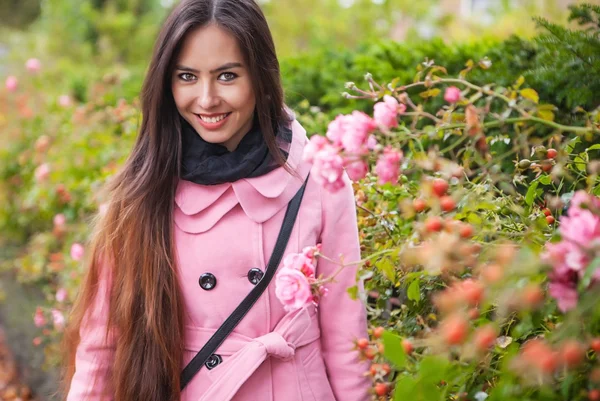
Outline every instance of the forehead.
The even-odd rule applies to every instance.
[[[202,71],[216,68],[228,62],[236,62],[243,63],[244,58],[236,39],[227,31],[214,24],[209,24],[189,32],[183,41],[181,51],[177,61],[188,66],[197,68]]]

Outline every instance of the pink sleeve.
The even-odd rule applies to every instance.
[[[368,362],[360,362],[358,353],[354,348],[354,340],[367,336],[366,310],[361,301],[351,299],[346,289],[356,285],[356,273],[359,266],[354,264],[343,269],[334,282],[327,285],[328,291],[327,295],[321,299],[319,306],[319,315],[321,331],[321,343],[328,376],[337,401],[363,401],[370,400],[369,390],[371,386],[370,379],[363,374],[370,368]],[[345,176],[345,187],[333,194],[322,188],[322,228],[320,241],[322,245],[322,254],[333,261],[339,261],[341,255],[346,263],[357,262],[360,258],[360,251],[354,194],[350,180]],[[331,276],[340,266],[321,258],[318,262],[317,274],[322,274],[326,277]]]
[[[103,268],[99,280],[98,290],[93,302],[87,311],[80,329],[80,342],[76,350],[75,365],[75,371],[66,400],[71,401],[104,401],[113,399],[107,380],[115,351],[114,332],[106,335],[107,331],[110,281],[108,270]]]

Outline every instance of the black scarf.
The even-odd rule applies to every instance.
[[[203,140],[193,127],[182,118],[182,151],[181,178],[202,185],[214,185],[229,182],[234,182],[240,179],[256,177],[266,174],[279,166],[269,151],[261,131],[257,116],[254,116],[253,125],[248,133],[244,136],[236,149],[231,152],[223,145],[210,143]],[[281,149],[285,158],[287,157],[292,138],[292,130],[287,126],[281,126],[275,132],[277,142]]]

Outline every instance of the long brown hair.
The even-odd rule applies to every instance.
[[[287,123],[290,117],[285,109],[278,62],[272,37],[263,13],[254,0],[183,0],[174,9],[166,20],[158,37],[141,95],[143,119],[138,136],[128,160],[118,174],[105,186],[110,202],[106,214],[94,222],[86,265],[88,272],[71,313],[64,339],[66,352],[63,383],[64,395],[68,393],[75,370],[75,353],[80,341],[80,331],[97,297],[108,306],[107,336],[110,329],[118,333],[114,338],[115,353],[109,362],[106,390],[114,401],[160,401],[179,400],[184,337],[184,316],[182,296],[178,280],[172,216],[174,199],[181,164],[181,122],[171,91],[171,77],[182,44],[188,32],[211,22],[226,30],[237,39],[252,78],[256,100],[256,113],[266,142],[275,159],[283,166],[284,159],[275,142],[275,130],[278,125]],[[111,278],[106,296],[97,291],[103,275]]]

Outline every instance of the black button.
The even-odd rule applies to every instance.
[[[264,275],[263,271],[257,268],[253,268],[249,270],[248,275],[248,279],[252,284],[256,285],[260,282]]]
[[[222,362],[222,358],[220,355],[214,354],[210,356],[205,363],[205,365],[207,368],[207,369],[211,370],[221,363]]]
[[[217,282],[216,277],[211,273],[205,273],[200,276],[199,283],[200,287],[204,289],[205,290],[211,290],[216,286]]]

